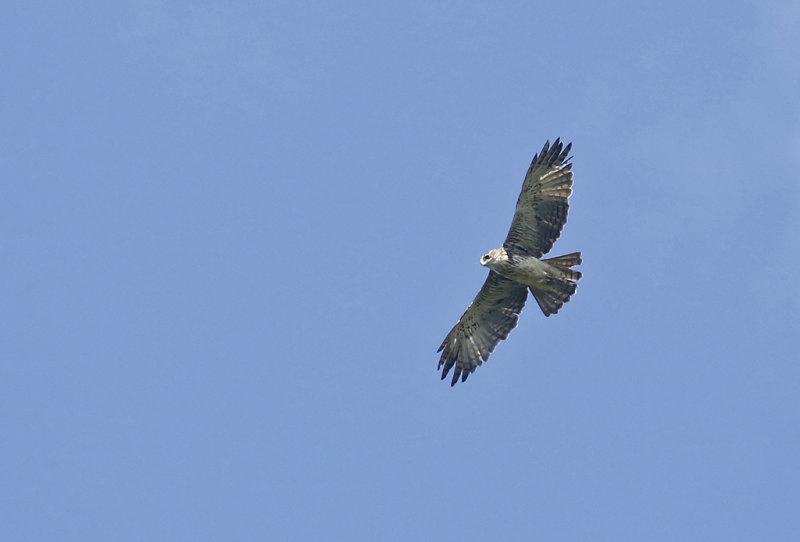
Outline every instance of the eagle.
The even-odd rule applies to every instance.
[[[442,353],[437,367],[442,370],[442,380],[454,368],[451,385],[455,385],[459,379],[463,382],[484,362],[499,343],[506,338],[517,325],[519,315],[525,304],[529,289],[545,316],[555,314],[574,294],[582,274],[572,268],[582,263],[581,252],[576,252],[557,257],[542,259],[551,249],[567,221],[568,199],[572,192],[573,178],[570,152],[572,144],[563,145],[559,137],[551,146],[548,140],[540,152],[535,155],[525,177],[510,229],[503,245],[484,254],[480,259],[480,264],[490,269],[488,276],[478,294],[446,337],[437,351]]]

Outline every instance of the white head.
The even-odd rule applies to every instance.
[[[501,248],[491,250],[482,256],[480,260],[481,265],[491,268],[493,264],[502,261],[506,261],[508,258],[505,250],[502,246]]]

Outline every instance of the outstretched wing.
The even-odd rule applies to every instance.
[[[572,192],[573,177],[569,155],[571,143],[565,147],[558,138],[551,147],[547,141],[540,153],[534,157],[525,178],[511,227],[503,247],[510,253],[522,253],[538,258],[548,253],[559,236],[567,220],[568,206],[568,199]]]
[[[524,306],[527,296],[527,287],[519,283],[503,277],[491,270],[485,283],[471,304],[447,336],[438,351],[442,352],[438,367],[443,370],[441,379],[445,379],[451,368],[455,365],[451,386],[455,385],[459,378],[464,381],[483,361],[487,361],[490,354],[501,340],[506,339],[511,331],[517,324],[519,314]]]

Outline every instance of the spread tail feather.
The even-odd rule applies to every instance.
[[[552,277],[548,283],[535,287],[531,287],[530,290],[545,316],[557,313],[564,303],[568,302],[577,289],[576,281],[582,277],[581,272],[570,268],[582,264],[580,251],[554,258],[544,259],[542,261],[554,267],[561,272],[561,277]]]
[[[564,273],[569,280],[578,281],[582,276],[581,272],[571,269],[572,267],[582,264],[581,252],[575,252],[554,258],[543,259],[542,261],[557,268]]]

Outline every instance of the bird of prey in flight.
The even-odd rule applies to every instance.
[[[571,268],[582,263],[580,251],[553,258],[542,259],[551,249],[567,221],[568,199],[572,192],[573,177],[569,155],[571,143],[565,146],[557,138],[552,146],[547,141],[541,152],[535,155],[525,177],[510,229],[503,245],[484,254],[479,262],[491,270],[479,293],[447,336],[438,351],[442,352],[438,367],[444,380],[453,367],[452,387],[460,378],[462,382],[484,362],[497,345],[515,328],[529,290],[546,317],[556,313],[575,292],[582,273]]]

